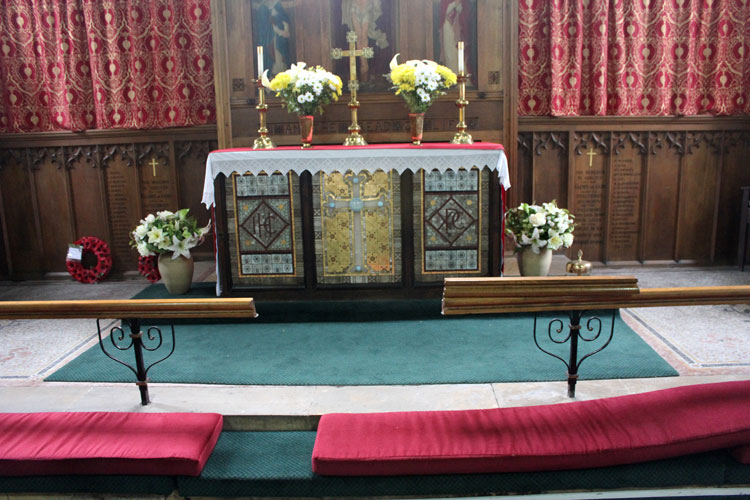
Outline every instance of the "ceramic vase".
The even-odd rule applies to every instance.
[[[180,255],[176,259],[172,259],[172,252],[159,254],[158,263],[159,272],[167,289],[170,294],[185,294],[191,288],[194,266],[194,262],[192,258],[186,258]]]
[[[416,145],[420,145],[422,140],[423,134],[424,117],[424,113],[409,113],[410,129],[412,144]]]
[[[314,116],[310,115],[300,115],[299,120],[300,132],[301,136],[302,148],[305,149],[312,147],[311,146],[313,135]]]
[[[517,258],[519,269],[521,276],[547,276],[550,268],[552,257],[552,250],[548,249],[540,249],[540,253],[536,254],[530,246],[524,248],[521,252],[517,253]]]

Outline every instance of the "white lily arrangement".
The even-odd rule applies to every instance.
[[[396,90],[395,94],[403,96],[410,113],[423,113],[431,106],[435,98],[444,94],[446,90],[456,84],[457,80],[456,74],[448,68],[430,60],[410,60],[398,65],[397,59],[400,54],[396,54],[390,62],[390,73],[386,75],[393,85],[392,89]]]
[[[262,74],[261,81],[264,86],[276,92],[276,96],[281,98],[288,111],[300,115],[311,115],[315,113],[322,114],[325,105],[337,100],[342,93],[342,81],[338,76],[319,66],[308,68],[303,61],[296,64],[292,64],[290,69],[277,74],[270,82],[267,77],[267,70]]]
[[[195,218],[188,215],[189,209],[183,209],[174,213],[170,211],[162,211],[146,216],[134,230],[131,234],[131,246],[135,247],[141,256],[145,257],[168,252],[173,252],[172,259],[177,259],[180,255],[190,259],[190,249],[200,244],[210,229],[210,222],[204,227],[199,227]]]
[[[567,209],[559,208],[555,200],[540,206],[523,203],[518,207],[508,210],[505,215],[506,227],[506,233],[513,236],[516,242],[515,252],[519,252],[527,247],[531,247],[534,253],[539,254],[541,249],[548,248],[554,251],[562,247],[568,248],[573,244],[574,217]]]

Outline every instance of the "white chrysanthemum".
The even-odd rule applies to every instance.
[[[431,99],[429,93],[428,93],[423,89],[418,87],[417,91],[416,91],[419,97],[422,102],[430,102]]]

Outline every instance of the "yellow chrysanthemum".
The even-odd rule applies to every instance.
[[[457,75],[453,71],[446,67],[439,64],[436,69],[437,73],[443,78],[445,86],[450,87],[457,83]]]
[[[281,72],[272,79],[270,83],[272,90],[279,91],[289,86],[291,82],[291,76],[285,72]]]

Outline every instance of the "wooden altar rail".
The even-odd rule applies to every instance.
[[[581,310],[615,309],[622,308],[709,305],[750,303],[750,286],[685,287],[640,289],[637,285],[637,279],[633,277],[579,276],[541,278],[526,277],[496,278],[445,278],[442,313],[448,315]]]
[[[112,318],[129,318],[133,317],[141,319],[168,318],[253,318],[257,316],[253,298],[210,298],[208,299],[147,299],[125,300],[72,300],[50,301],[10,301],[0,302],[0,319],[56,319],[89,318],[103,319]]]
[[[141,328],[143,319],[214,318],[253,318],[257,317],[253,298],[226,298],[192,299],[183,299],[92,300],[30,301],[0,301],[0,319],[55,319],[92,318],[96,319],[100,347],[106,356],[130,369],[135,374],[141,398],[141,404],[145,406],[150,403],[147,374],[150,368],[170,357],[175,350],[176,340],[173,325],[169,325],[171,330],[171,351],[146,367],[143,351],[158,351],[164,344],[164,338],[160,326],[144,326],[144,332]],[[113,355],[105,346],[99,319],[122,319],[122,326],[115,326],[111,328],[109,337],[115,351],[127,351],[132,347],[135,357],[135,367]],[[130,334],[125,333],[125,325],[129,326]]]
[[[613,338],[616,312],[619,308],[737,304],[750,303],[750,286],[687,287],[639,289],[636,278],[631,276],[567,276],[556,277],[445,278],[444,283],[442,314],[450,315],[534,312],[533,339],[539,350],[563,362],[567,366],[568,396],[574,397],[579,367],[584,360],[607,347]],[[603,322],[598,316],[591,316],[585,320],[586,311],[610,310],[609,334],[603,334]],[[562,319],[538,315],[545,311],[563,311],[569,319],[567,336],[563,332],[565,325]],[[579,356],[578,349],[579,342],[596,343],[596,348],[583,356]],[[569,344],[569,353],[566,360],[552,347],[556,345]],[[548,340],[540,342],[539,331],[547,333]],[[538,322],[547,323],[546,327],[537,328]]]

